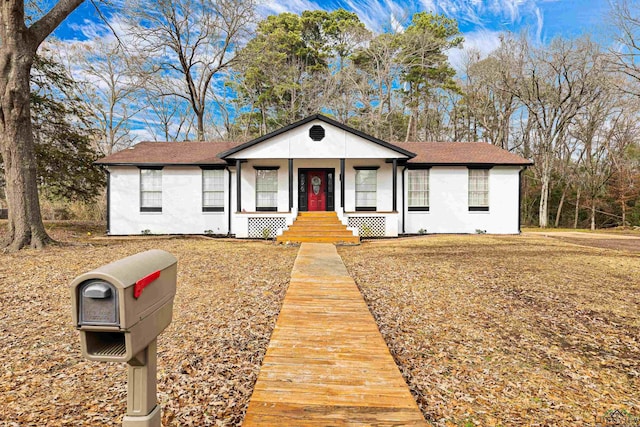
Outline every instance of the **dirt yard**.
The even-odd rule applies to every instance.
[[[547,231],[540,231],[523,233],[528,236],[542,236],[552,238],[579,245],[608,249],[636,252],[640,253],[640,233],[636,232],[626,232],[629,234],[625,234],[610,232],[587,232],[565,231],[556,231],[552,229]]]
[[[366,242],[360,247],[340,247],[339,252],[363,292],[393,354],[429,422],[436,426],[605,426],[606,416],[616,409],[640,416],[640,251],[603,249],[538,235],[528,236],[435,236]],[[85,361],[80,356],[78,333],[72,328],[68,284],[78,274],[127,255],[153,248],[165,249],[179,258],[179,275],[173,322],[159,340],[159,396],[165,426],[240,425],[286,289],[297,249],[259,241],[251,242],[190,238],[94,239],[101,234],[101,224],[56,223],[48,227],[55,238],[75,244],[39,252],[28,250],[13,254],[0,254],[0,342],[3,364],[0,374],[0,426],[118,426],[126,407],[126,365]]]
[[[85,361],[80,356],[79,335],[72,326],[68,284],[76,275],[122,257],[153,248],[169,251],[179,259],[178,284],[173,321],[158,340],[158,399],[163,406],[163,426],[240,425],[286,289],[297,250],[264,242],[200,239],[150,239],[122,241],[96,242],[90,239],[100,233],[100,225],[67,224],[50,226],[51,234],[57,239],[82,243],[76,246],[55,247],[42,252],[28,250],[13,254],[0,254],[0,345],[3,363],[0,372],[0,426],[120,426],[126,407],[126,364]]]
[[[580,245],[534,235],[530,236],[438,236],[366,242],[361,247],[343,247],[339,251],[364,295],[392,352],[428,421],[438,426],[545,426],[624,425],[606,423],[615,409],[639,426],[640,401],[640,251],[607,240],[608,245],[625,251],[594,248],[577,238]]]

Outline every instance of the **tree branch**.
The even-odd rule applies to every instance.
[[[50,11],[32,25],[28,30],[36,44],[33,48],[37,48],[64,20],[72,12],[81,4],[82,4],[84,0],[59,0]]]

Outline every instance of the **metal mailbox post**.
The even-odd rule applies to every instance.
[[[177,276],[177,259],[172,255],[162,250],[152,250],[125,258],[78,276],[71,284],[72,309],[73,323],[80,332],[81,349],[83,357],[95,361],[128,362],[128,385],[127,412],[123,420],[123,427],[161,427],[161,415],[156,396],[156,376],[157,362],[156,337],[171,323]]]

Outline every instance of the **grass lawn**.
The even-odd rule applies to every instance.
[[[619,409],[640,417],[640,249],[621,251],[580,246],[554,239],[535,236],[428,236],[430,237],[368,242],[359,247],[342,247],[339,252],[364,295],[389,347],[428,421],[438,426],[453,425],[511,426],[515,425],[568,426],[601,424],[608,411]]]
[[[358,247],[340,247],[339,252],[362,291],[393,354],[428,421],[437,426],[590,425],[614,408],[640,416],[640,251],[628,246],[624,251],[589,247],[540,236],[472,236],[435,236],[366,242]],[[54,238],[74,244],[38,251],[27,250],[14,254],[0,254],[0,341],[3,363],[0,373],[0,425],[38,426],[119,425],[126,406],[126,365],[85,361],[80,356],[78,333],[72,328],[68,284],[77,275],[111,261],[151,248],[165,249],[179,258],[178,283],[173,322],[158,340],[158,388],[164,426],[240,425],[284,295],[297,249],[258,241],[155,237],[127,240],[92,240],[103,228],[102,224],[54,223],[47,225]]]

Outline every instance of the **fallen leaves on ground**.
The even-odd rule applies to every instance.
[[[178,257],[178,284],[172,323],[158,339],[158,400],[162,407],[162,418],[164,426],[216,426],[239,425],[243,417],[286,290],[297,249],[260,242],[202,239],[149,239],[127,241],[115,240],[100,244],[53,247],[44,251],[25,250],[14,254],[0,254],[0,345],[3,363],[0,373],[0,426],[120,426],[126,409],[126,364],[87,361],[81,358],[79,336],[73,327],[68,285],[75,276],[109,262],[149,249],[163,249]],[[49,231],[59,240],[84,238],[95,229],[79,230],[73,225]]]
[[[428,421],[437,426],[479,425],[486,426],[564,426],[591,425],[615,408],[640,416],[640,254],[582,247],[540,237],[498,236],[430,236],[421,238],[366,242],[361,247],[341,247],[339,252],[360,288],[396,361]]]

